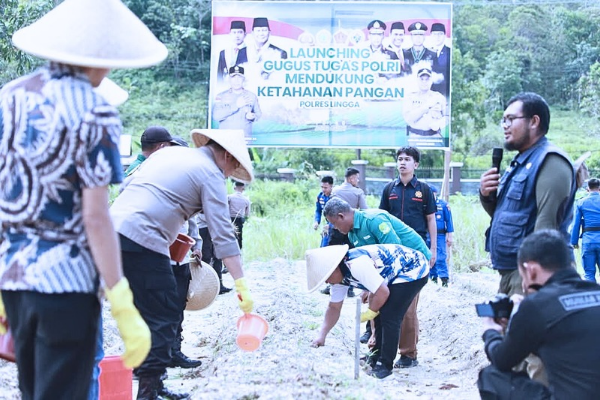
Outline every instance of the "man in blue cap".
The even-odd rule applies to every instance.
[[[430,278],[434,283],[438,283],[438,276],[441,280],[443,288],[448,286],[449,276],[447,261],[447,248],[451,248],[453,241],[453,234],[454,230],[450,208],[447,202],[438,196],[438,189],[433,185],[429,185],[435,197],[437,210],[435,214],[435,218],[437,227],[437,256],[435,264],[430,271]]]

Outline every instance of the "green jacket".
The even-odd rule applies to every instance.
[[[355,247],[373,244],[400,244],[419,251],[423,253],[428,260],[431,258],[431,252],[424,241],[419,234],[399,219],[393,216],[386,211],[379,209],[368,209],[366,210],[355,210],[353,228],[348,234],[349,239]]]

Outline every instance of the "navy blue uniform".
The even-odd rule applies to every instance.
[[[330,198],[330,196],[327,196],[320,192],[317,197],[314,221],[320,224],[322,216],[322,212],[325,205]],[[329,234],[322,236],[321,244],[320,247],[324,247],[328,245],[329,239]],[[329,226],[329,231],[331,231],[331,226]]]
[[[571,244],[575,246],[578,242],[580,235],[580,231],[582,231],[582,262],[585,274],[585,279],[591,281],[595,281],[596,266],[600,267],[600,192],[592,192],[587,196],[580,200],[576,206],[573,226],[571,234]]]
[[[447,253],[446,234],[454,232],[452,217],[449,205],[446,201],[438,198],[436,201],[437,210],[435,216],[437,227],[437,256],[435,265],[430,271],[430,278],[448,278],[449,276],[447,262]]]

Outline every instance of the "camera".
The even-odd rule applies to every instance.
[[[493,299],[485,303],[475,305],[477,314],[480,317],[505,318],[509,318],[511,314],[514,304],[507,295],[502,293],[497,293]]]

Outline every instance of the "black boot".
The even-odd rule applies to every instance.
[[[176,367],[187,368],[193,368],[198,367],[203,363],[199,360],[193,360],[187,357],[181,350],[181,345],[183,338],[180,330],[177,336],[171,349],[172,356],[170,363],[168,367],[172,368]]]
[[[177,400],[190,399],[190,395],[187,393],[175,392],[167,388],[162,381],[159,381],[158,395],[171,400]]]
[[[438,281],[437,277],[431,277],[431,281],[436,284],[438,283]]]
[[[139,382],[138,391],[136,399],[141,400],[157,400],[159,395],[158,391],[161,384],[160,376],[153,376],[151,377],[139,377]]]
[[[449,278],[441,278],[442,283],[442,287],[448,287],[448,284]]]
[[[221,279],[220,280],[220,288],[219,295],[228,293],[229,292],[233,289],[232,288],[228,288],[224,286]]]
[[[199,360],[193,360],[186,356],[181,350],[177,350],[172,352],[172,356],[171,361],[169,365],[170,368],[178,367],[185,368],[193,368],[198,367],[203,363]]]

